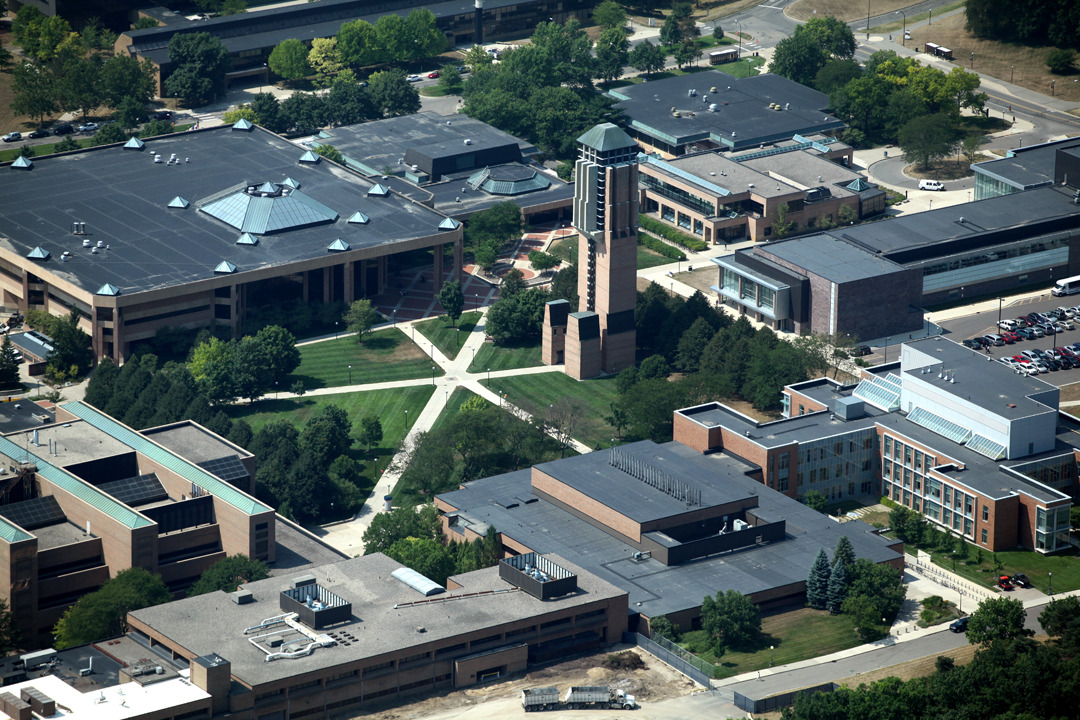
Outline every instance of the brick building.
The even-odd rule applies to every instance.
[[[0,597],[7,602],[28,648],[50,643],[52,628],[69,606],[122,570],[137,566],[159,574],[172,592],[182,594],[211,565],[229,555],[242,554],[265,561],[283,571],[341,557],[250,495],[255,480],[252,454],[190,421],[137,432],[83,403],[75,402],[56,407],[55,418],[45,408],[34,414],[47,421],[0,437]]]
[[[1033,377],[1018,375],[1005,366],[940,336],[905,343],[899,362],[863,371],[863,378],[854,386],[823,378],[785,388],[785,419],[763,424],[716,402],[676,411],[675,439],[702,453],[731,452],[760,469],[763,484],[798,500],[812,489],[822,493],[832,502],[848,498],[885,496],[924,515],[933,524],[962,536],[970,543],[991,552],[1021,547],[1048,554],[1068,548],[1069,509],[1080,493],[1077,473],[1080,445],[1075,439],[1080,423],[1058,410],[1059,389]]]
[[[381,293],[401,252],[430,251],[436,292],[446,276],[460,275],[462,230],[459,222],[395,192],[378,181],[341,168],[245,121],[238,124],[62,154],[0,169],[0,303],[9,308],[44,310],[63,317],[77,307],[82,329],[92,336],[94,353],[120,362],[130,355],[132,343],[154,337],[159,329],[225,326],[239,338],[248,308],[295,298],[310,302],[347,302]],[[453,269],[444,269],[445,250],[453,248]]]

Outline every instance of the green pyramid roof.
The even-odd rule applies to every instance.
[[[448,217],[441,221],[438,227],[443,230],[450,230],[457,229],[461,223],[452,218]]]
[[[380,183],[377,183],[368,190],[368,195],[384,196],[389,194],[389,189]]]
[[[281,184],[296,189],[300,188],[301,186],[300,182],[290,177],[286,177]]]
[[[595,126],[577,139],[577,142],[601,152],[605,152],[622,148],[632,147],[637,144],[619,127],[611,123],[604,123]]]
[[[304,163],[317,163],[321,160],[321,156],[309,150],[304,153],[299,159],[299,162]]]

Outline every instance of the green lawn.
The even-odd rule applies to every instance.
[[[36,145],[32,146],[35,154],[31,159],[51,154],[56,151],[54,149],[59,142],[55,143]],[[0,162],[10,162],[15,160],[20,154],[20,148],[0,151]],[[75,140],[81,147],[85,148],[90,146],[90,142],[89,138]]]
[[[717,665],[717,679],[727,678],[743,673],[769,668],[771,662],[778,666],[817,657],[857,646],[863,643],[853,629],[850,617],[843,615],[833,616],[827,612],[808,609],[800,609],[762,619],[762,637],[755,650],[747,652],[731,651],[725,652],[719,663],[711,651],[700,654],[702,658]],[[682,634],[680,643],[684,646],[705,642],[703,631],[694,631]]]
[[[549,252],[566,262],[571,263],[575,261],[577,256],[577,235],[555,241],[551,246]],[[673,261],[643,246],[637,246],[637,269],[640,270],[672,262]]]
[[[462,314],[457,323],[457,328],[451,326],[450,320],[445,316],[436,317],[420,323],[415,323],[415,327],[426,339],[434,344],[448,359],[454,359],[458,353],[462,344],[467,340],[468,334],[472,332],[482,315],[478,312],[472,311]]]
[[[673,261],[643,246],[637,246],[637,269],[643,269],[671,263]]]
[[[370,454],[358,446],[352,455],[364,464],[362,474],[366,482],[359,487],[365,494],[370,491],[407,433],[406,421],[411,426],[430,399],[433,389],[430,384],[403,388],[306,397],[295,399],[264,399],[252,404],[231,406],[228,411],[231,418],[244,418],[256,432],[271,420],[284,419],[301,429],[308,419],[324,405],[334,404],[346,411],[354,424],[354,436],[358,428],[359,420],[366,415],[376,415],[383,426],[383,440]]]
[[[363,344],[358,344],[354,335],[345,335],[337,339],[301,346],[301,364],[289,379],[289,386],[298,379],[303,380],[307,390],[319,388],[371,383],[430,377],[434,363],[399,328],[389,328],[370,334]],[[443,370],[436,365],[436,375],[443,375]]]
[[[590,380],[578,381],[559,371],[553,372],[491,379],[490,389],[499,394],[506,394],[508,401],[534,415],[543,411],[549,405],[562,398],[575,398],[586,404],[585,416],[573,437],[590,447],[608,446],[616,431],[602,417],[610,413],[610,405],[618,396],[613,376]],[[481,382],[487,385],[486,379]]]
[[[1025,573],[1037,589],[1046,592],[1049,588],[1050,573],[1053,573],[1053,588],[1056,593],[1080,589],[1080,561],[1075,552],[1050,556],[1023,550],[997,552],[997,559],[1005,565],[1002,574],[1012,575],[1018,572]],[[993,566],[993,554],[984,551],[982,564],[974,564],[976,549],[969,544],[970,550],[968,560],[956,559],[955,573],[985,587],[993,586],[997,575]],[[933,561],[941,567],[953,571],[952,558],[944,553],[932,552]]]
[[[500,370],[515,369],[538,366],[542,364],[541,357],[541,347],[539,339],[519,344],[513,344],[502,346],[489,342],[484,342],[469,366],[468,371],[474,373],[489,370]]]
[[[431,427],[431,431],[436,431],[442,428],[459,410],[462,404],[476,395],[465,388],[458,387],[451,392],[448,402]]]

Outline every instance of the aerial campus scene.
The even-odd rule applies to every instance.
[[[730,718],[1080,718],[1080,371],[1080,44],[1080,14],[1072,4],[1042,0],[662,0],[6,0],[0,7],[0,676],[0,719],[144,720],[340,718],[494,720],[534,711],[555,717]]]

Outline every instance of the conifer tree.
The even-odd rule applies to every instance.
[[[849,569],[854,565],[856,558],[853,547],[846,535],[840,537],[835,548],[831,565],[834,570],[839,562]]]
[[[807,602],[810,607],[816,609],[823,609],[827,606],[830,574],[830,570],[827,555],[822,547],[811,567],[807,580]]]
[[[843,603],[847,596],[849,584],[849,577],[847,567],[843,562],[837,562],[834,566],[831,573],[828,584],[827,601],[827,609],[834,614],[839,614]],[[846,540],[846,537],[842,537],[841,540]]]

